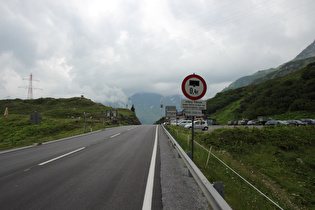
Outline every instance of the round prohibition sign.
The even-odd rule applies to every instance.
[[[183,80],[182,85],[182,91],[183,93],[188,99],[195,100],[201,99],[205,94],[207,90],[207,86],[205,81],[201,76],[194,74],[188,76]]]

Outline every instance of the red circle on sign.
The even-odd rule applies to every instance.
[[[207,90],[207,86],[205,81],[201,76],[194,74],[188,76],[183,80],[182,85],[182,91],[183,93],[188,99],[195,100],[201,99],[205,94]],[[203,84],[203,88],[204,87],[201,94],[200,95],[195,97],[191,95],[188,93],[187,92],[185,88],[186,83],[189,79],[193,79],[191,78],[196,78],[200,80]]]

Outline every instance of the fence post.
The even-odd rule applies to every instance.
[[[207,157],[206,167],[208,165],[209,159],[211,154],[212,146],[211,146],[209,150],[208,159]]]

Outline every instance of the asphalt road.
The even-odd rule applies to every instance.
[[[125,126],[92,133],[15,151],[0,153],[0,209],[142,209],[145,197],[149,197],[149,205],[154,209],[162,209],[161,189],[159,176],[160,168],[160,152],[156,152],[155,166],[153,168],[153,178],[148,178],[151,162],[154,152],[155,145],[157,132],[156,131],[157,126]],[[148,196],[144,196],[148,192],[152,192]],[[151,179],[152,185],[148,184]]]

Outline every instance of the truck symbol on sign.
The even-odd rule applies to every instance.
[[[197,80],[189,80],[189,86],[193,86],[193,87],[201,85],[199,83],[201,82]]]

